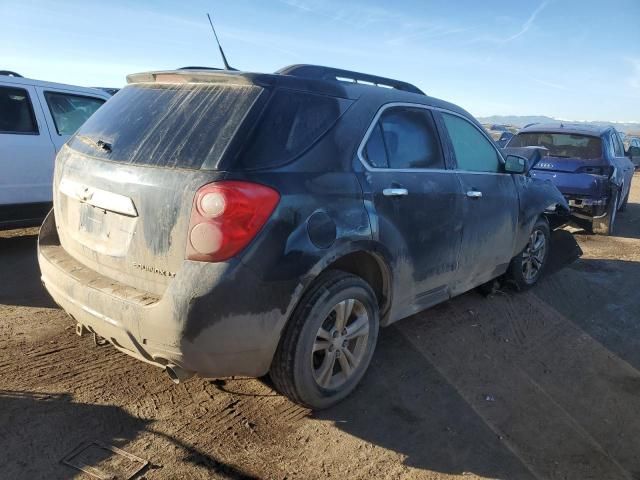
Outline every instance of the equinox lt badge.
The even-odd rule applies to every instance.
[[[134,268],[153,273],[167,277],[171,277],[172,278],[176,276],[176,274],[172,272],[155,267],[151,266],[144,265],[136,262],[133,262],[132,264]]]

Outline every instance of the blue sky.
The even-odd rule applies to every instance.
[[[123,86],[126,73],[191,65],[221,65],[204,12],[211,11],[230,64],[242,70],[271,72],[292,63],[317,63],[398,78],[417,84],[429,94],[458,104],[478,116],[494,114],[546,115],[573,120],[640,121],[640,0],[534,0],[530,1],[498,0],[435,0],[353,1],[345,0],[121,1],[56,1],[0,0],[0,69],[10,69],[33,78],[83,85]]]

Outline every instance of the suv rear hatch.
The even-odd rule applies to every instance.
[[[194,199],[202,187],[214,181],[242,179],[247,170],[271,168],[293,160],[313,146],[333,126],[353,102],[345,97],[343,86],[275,75],[183,71],[140,74],[128,77],[135,82],[117,93],[85,123],[58,155],[54,180],[54,209],[61,246],[76,260],[106,277],[159,296],[179,271],[187,255]]]
[[[246,116],[263,91],[262,87],[246,83],[161,83],[149,82],[132,84],[124,88],[89,119],[57,156],[54,182],[54,206],[60,241],[67,253],[88,267],[119,282],[157,294],[162,293],[185,259],[187,235],[194,194],[203,185],[223,177],[224,173],[217,170],[219,162]]]

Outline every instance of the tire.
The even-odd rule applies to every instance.
[[[591,228],[593,234],[606,235],[608,236],[613,235],[618,208],[619,204],[618,204],[620,192],[618,190],[607,205],[606,214],[599,218],[593,218]]]
[[[376,297],[370,286],[360,277],[340,271],[324,272],[303,297],[285,328],[271,366],[270,376],[276,389],[296,403],[315,410],[327,408],[342,400],[354,390],[368,368],[375,349],[379,327],[379,311]],[[336,330],[336,322],[343,318],[346,311],[346,329]],[[354,337],[349,338],[348,328],[352,326]],[[351,372],[345,372],[351,366]]]
[[[507,272],[507,279],[512,284],[520,291],[526,290],[534,286],[542,275],[547,264],[550,252],[550,228],[548,222],[545,217],[540,217],[534,225],[530,234],[528,242],[524,249],[516,256],[512,259]]]

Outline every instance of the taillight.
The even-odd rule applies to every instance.
[[[224,261],[236,255],[255,237],[275,208],[280,198],[278,192],[268,186],[242,181],[222,181],[205,185],[198,190],[194,198],[189,228],[186,257],[191,260],[214,262]]]

